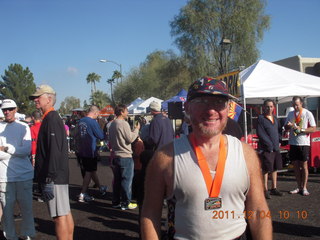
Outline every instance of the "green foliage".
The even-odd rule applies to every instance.
[[[95,83],[98,82],[100,82],[101,76],[95,73],[89,73],[87,76],[86,80],[88,81],[86,82],[91,84],[91,93],[96,92],[96,87]]]
[[[122,72],[120,72],[116,70],[113,72],[112,79],[117,79],[117,80],[122,78],[123,77],[121,73]]]
[[[265,1],[263,0],[190,0],[187,4],[174,19],[171,23],[171,34],[176,38],[175,42],[181,51],[183,55],[189,62],[192,73],[194,78],[206,75],[216,76],[225,71],[224,67],[225,57],[229,62],[229,70],[243,65],[248,66],[255,62],[259,56],[259,53],[256,46],[257,42],[262,40],[264,31],[269,28],[270,16],[264,15]],[[220,43],[223,38],[230,39],[232,43],[229,49],[224,49]]]
[[[86,100],[84,100],[83,105],[83,109],[88,109],[89,107],[89,105]]]
[[[70,114],[72,109],[79,108],[80,108],[80,99],[72,96],[70,97],[66,97],[61,103],[59,110],[59,112],[61,115]]]
[[[36,86],[34,82],[34,78],[28,67],[24,68],[19,64],[11,64],[5,72],[2,77],[3,81],[0,81],[0,94],[3,99],[7,98],[11,99],[15,101],[18,107],[18,112],[26,114],[31,114],[34,109],[34,105],[32,101],[30,101],[28,97],[35,92]]]
[[[111,100],[109,96],[105,93],[99,90],[97,90],[92,94],[90,98],[91,104],[98,106],[101,109],[107,105],[111,103]]]
[[[165,51],[155,51],[147,56],[146,60],[141,64],[139,68],[131,70],[131,71],[123,83],[117,84],[114,91],[114,96],[115,102],[120,103],[128,104],[139,97],[146,99],[152,96],[162,99],[166,99],[178,93],[183,88],[187,88],[191,82],[191,78],[186,63],[183,59],[178,57],[171,51],[163,52]]]

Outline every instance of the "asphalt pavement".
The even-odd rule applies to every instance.
[[[98,189],[90,188],[89,193],[95,197],[95,201],[88,203],[78,203],[77,196],[80,192],[80,188],[82,183],[82,179],[78,165],[74,155],[70,155],[70,202],[75,225],[74,240],[85,240],[92,239],[96,240],[109,239],[113,240],[132,239],[139,239],[138,209],[130,210],[113,209],[111,206],[112,188],[112,172],[109,166],[106,154],[103,154],[102,158],[98,166],[98,174],[101,184],[108,186],[108,193],[104,196],[100,196]],[[310,194],[309,196],[302,196],[298,194],[292,195],[287,192],[297,187],[292,170],[280,174],[278,178],[278,189],[284,193],[283,197],[274,196],[268,201],[271,216],[273,220],[274,239],[279,240],[303,240],[320,239],[320,172],[316,173],[310,172],[308,187]],[[55,239],[54,230],[54,225],[49,216],[46,204],[37,201],[36,195],[33,203],[35,223],[37,235],[35,240],[51,240]],[[16,221],[17,228],[19,228],[20,220]],[[162,223],[165,224],[164,218]],[[18,213],[18,208],[15,212]]]

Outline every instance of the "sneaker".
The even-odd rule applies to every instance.
[[[301,192],[302,195],[305,196],[309,196],[310,194],[307,189],[303,189]]]
[[[132,210],[138,207],[139,206],[135,203],[129,203],[127,206],[123,205],[121,207],[122,210],[128,210],[126,209]]]
[[[295,189],[289,192],[291,194],[295,194],[300,193],[300,189],[298,188]]]
[[[119,209],[121,208],[121,204],[112,204],[112,208]]]
[[[101,185],[99,190],[101,195],[103,196],[106,195],[107,189],[108,189],[107,186],[105,186]]]
[[[278,190],[275,188],[273,189],[271,189],[270,194],[273,195],[279,196],[283,196],[283,193],[282,193]]]
[[[94,198],[93,197],[88,195],[89,194],[83,193],[85,194],[81,193],[79,196],[78,201],[81,202],[89,202],[94,200]]]
[[[268,190],[264,192],[266,200],[267,199],[271,199],[271,197],[269,191]]]

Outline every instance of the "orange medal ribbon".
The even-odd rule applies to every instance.
[[[203,175],[207,188],[209,196],[210,197],[217,197],[219,196],[223,178],[226,160],[226,154],[227,156],[226,150],[225,143],[223,135],[222,134],[220,138],[219,151],[219,156],[216,170],[216,174],[214,179],[213,181],[212,177],[210,173],[210,170],[205,157],[202,152],[200,148],[197,144],[195,139],[194,134],[191,133],[189,138],[194,149],[196,156],[198,160],[199,166]]]
[[[43,114],[42,119],[42,120],[46,117],[49,112],[54,111],[54,108],[52,107],[49,109]]]
[[[301,121],[302,109],[299,111],[299,113],[297,117],[296,114],[294,114],[295,118],[295,123],[298,125],[300,122]]]

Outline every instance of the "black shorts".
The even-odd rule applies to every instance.
[[[308,161],[310,156],[310,146],[302,146],[290,145],[290,150],[289,155],[290,161]]]
[[[80,160],[82,163],[82,165],[85,171],[88,172],[92,172],[97,171],[97,157],[93,158],[85,158],[81,157]]]
[[[263,172],[272,172],[283,169],[282,168],[282,157],[280,152],[278,151],[274,151],[276,152],[261,152],[259,155],[261,162]]]

